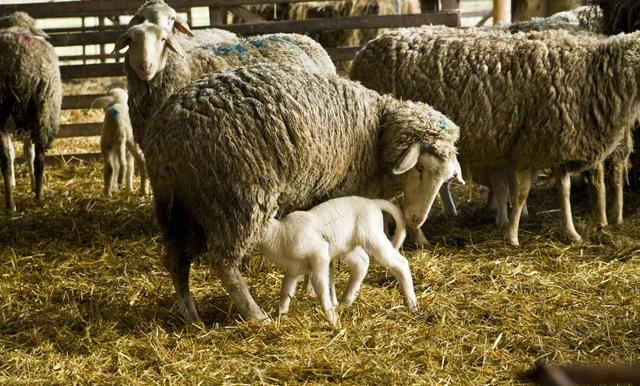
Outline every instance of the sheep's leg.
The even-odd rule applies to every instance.
[[[524,169],[522,170],[514,170],[514,175],[515,193],[514,191],[515,201],[511,209],[511,215],[509,219],[509,224],[507,225],[506,238],[507,242],[515,246],[519,246],[518,234],[520,218],[530,190],[531,182],[531,169]]]
[[[236,265],[221,261],[221,259],[210,259],[217,262],[214,265],[214,269],[222,282],[223,286],[238,309],[242,317],[246,319],[254,319],[268,321],[269,317],[257,304],[253,298],[245,281],[239,269]],[[235,261],[241,261],[240,257]]]
[[[411,312],[415,312],[419,309],[414,289],[411,273],[407,259],[395,249],[383,234],[371,234],[367,248],[367,252],[375,258],[381,264],[389,269],[390,273],[398,280],[401,289],[404,296],[404,302]]]
[[[293,275],[289,273],[285,273],[282,283],[279,302],[279,315],[283,315],[288,313],[291,300],[294,296],[299,277],[299,275]]]
[[[10,170],[9,169],[11,160],[10,153],[8,145],[8,134],[3,133],[0,137],[0,170],[1,170],[4,183],[5,207],[5,211],[12,213],[16,211],[15,203],[13,197],[11,182]]]
[[[409,226],[407,226],[407,231],[409,235],[409,237],[418,248],[425,248],[429,246],[430,245],[428,240],[424,234],[421,228],[417,228]]]
[[[34,166],[35,154],[35,147],[29,138],[25,138],[23,142],[23,156],[27,164],[28,169],[30,178],[30,182],[32,191],[36,192],[36,186]]]
[[[496,214],[496,224],[499,229],[501,229],[509,223],[508,214],[509,190],[504,172],[500,171],[495,171],[491,170],[488,174],[491,196],[492,202],[489,204],[495,206]]]
[[[339,324],[339,317],[330,295],[329,283],[330,269],[330,259],[327,251],[321,256],[315,259],[311,259],[311,267],[312,271],[311,280],[316,293],[322,306],[325,316],[333,326],[337,327]]]
[[[444,212],[446,216],[451,217],[457,216],[457,211],[456,206],[451,194],[449,187],[449,182],[445,181],[442,185],[439,191],[439,195]]]
[[[40,201],[44,200],[43,184],[43,180],[45,157],[45,152],[43,146],[39,144],[35,144],[35,148],[33,162],[34,168],[34,172],[35,184],[34,191],[36,200]]]
[[[166,244],[166,253],[163,261],[166,269],[170,273],[176,294],[180,310],[186,323],[198,322],[200,320],[190,291],[189,282],[191,259],[177,246],[175,242],[168,240]]]
[[[557,176],[556,183],[560,198],[561,209],[563,225],[565,234],[569,237],[571,241],[577,243],[582,241],[582,239],[575,229],[572,217],[570,198],[570,192],[571,184],[569,172],[564,172],[556,169],[553,173]]]
[[[15,163],[15,153],[11,135],[5,132],[2,136],[2,140],[7,142],[5,144],[9,151],[9,168],[10,184],[12,188],[16,187]]]
[[[111,181],[110,179],[111,188],[110,188],[112,192],[116,192],[119,190],[119,186],[118,182],[121,170],[121,165],[119,162],[118,155],[114,153],[113,149],[112,149],[109,156],[110,158],[110,163],[112,168]]]
[[[340,298],[341,302],[349,305],[354,302],[359,292],[363,280],[368,270],[369,262],[369,257],[363,249],[358,247],[346,255],[343,260],[350,268],[350,276],[347,285]]]
[[[133,178],[135,167],[134,159],[132,155],[128,152],[127,151],[126,158],[125,180],[125,184],[127,191],[132,192],[133,190]]]
[[[604,166],[602,162],[600,162],[589,171],[589,176],[588,180],[589,184],[589,194],[591,203],[592,215],[594,220],[599,226],[607,226],[606,207],[606,191],[604,171]]]
[[[621,162],[615,162],[613,166],[613,180],[614,190],[615,194],[613,202],[613,223],[617,224],[621,224],[623,221],[623,193],[624,189],[626,168],[625,166],[626,162],[625,161]]]
[[[145,160],[141,150],[139,148],[133,141],[127,141],[126,144],[127,149],[135,160],[135,162],[138,166],[140,175],[141,185],[140,189],[143,194],[149,194],[149,184],[148,177]]]

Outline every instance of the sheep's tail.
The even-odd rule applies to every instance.
[[[376,204],[382,211],[387,213],[391,215],[394,220],[396,225],[394,234],[391,240],[392,245],[398,250],[403,243],[406,236],[406,224],[404,220],[404,215],[402,211],[394,204],[386,200],[381,199],[373,200]]]

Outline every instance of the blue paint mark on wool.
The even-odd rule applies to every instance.
[[[269,42],[278,43],[283,45],[292,50],[302,51],[300,50],[302,49],[295,44],[277,35],[271,35],[264,37],[247,38],[241,43],[220,45],[208,44],[202,47],[223,56],[236,55],[242,60],[246,59],[247,53],[245,45],[249,44],[261,51],[270,49]]]
[[[106,113],[113,116],[117,116],[120,114],[120,110],[116,107],[114,106],[112,106],[107,109]]]
[[[444,131],[448,129],[450,121],[449,121],[445,119],[439,119],[437,122],[437,124],[438,128]]]
[[[244,47],[240,44],[226,45],[218,46],[211,44],[209,44],[203,47],[223,56],[228,56],[232,54],[237,54],[240,59],[243,60],[246,58],[246,51]]]

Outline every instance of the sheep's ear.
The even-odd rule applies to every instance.
[[[193,37],[194,36],[187,23],[179,17],[176,17],[174,23],[174,29],[175,29],[191,37]]]
[[[49,37],[49,35],[41,29],[37,27],[33,26],[34,27],[30,27],[30,31],[32,34],[40,36],[46,39],[50,38]]]
[[[185,58],[185,54],[181,47],[178,43],[174,38],[173,36],[167,36],[166,41],[166,43],[167,47],[179,55]]]
[[[144,23],[146,19],[141,15],[137,14],[130,19],[130,20],[128,24],[128,27]]]
[[[420,155],[421,143],[413,143],[405,152],[400,160],[396,164],[393,169],[393,173],[397,175],[402,174],[406,172],[417,164]]]
[[[131,41],[131,38],[126,34],[128,33],[124,33],[116,40],[114,48],[112,52],[112,54],[120,51],[129,45]]]

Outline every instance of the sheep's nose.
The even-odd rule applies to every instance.
[[[140,66],[141,70],[145,73],[150,73],[152,69],[152,63],[150,62],[144,62],[140,64]]]

